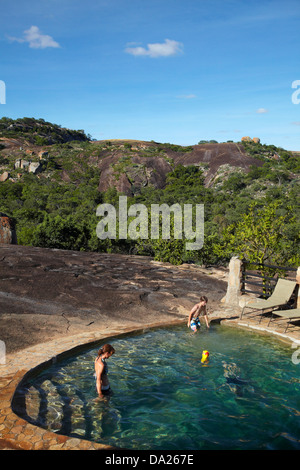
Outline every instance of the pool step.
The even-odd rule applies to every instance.
[[[65,434],[75,433],[81,435],[85,435],[85,422],[82,409],[88,405],[78,395],[78,391],[69,384],[61,384],[47,379],[41,384],[35,384],[28,387],[23,391],[24,395],[25,407],[27,416],[23,418],[28,420],[33,424],[50,430],[54,432]]]

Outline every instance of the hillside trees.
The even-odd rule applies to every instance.
[[[252,166],[248,172],[232,168],[208,188],[204,183],[204,167],[172,165],[173,171],[167,175],[165,188],[157,189],[150,185],[139,188],[132,197],[128,197],[128,205],[140,203],[145,205],[150,213],[151,204],[181,204],[204,205],[204,245],[200,250],[186,251],[186,238],[176,239],[171,229],[171,239],[165,240],[161,237],[157,240],[146,239],[138,240],[109,239],[101,240],[96,236],[96,226],[100,219],[96,215],[96,207],[103,202],[111,204],[118,209],[119,193],[112,187],[100,194],[98,190],[100,174],[96,159],[102,158],[104,145],[76,141],[76,143],[57,143],[52,146],[41,177],[23,172],[21,178],[17,179],[17,170],[13,170],[13,161],[9,162],[14,181],[0,182],[0,210],[13,217],[17,223],[17,235],[19,244],[68,249],[144,254],[152,256],[156,259],[173,263],[192,262],[203,264],[227,263],[232,254],[279,264],[287,263],[295,266],[299,265],[300,199],[299,182],[300,158],[273,146],[246,143],[253,154],[263,162],[260,166]],[[173,152],[183,151],[181,147],[163,144],[141,150],[144,157],[163,154],[165,148],[170,146]],[[18,124],[33,126],[34,132],[46,123],[40,122],[34,128],[34,122],[27,120]],[[3,118],[0,122],[0,130],[9,127],[13,122]],[[280,160],[271,159],[267,156],[280,154]],[[8,155],[0,159],[3,166]],[[151,221],[149,221],[149,234],[151,230]],[[171,225],[175,222],[171,215]],[[127,144],[126,153],[130,150]],[[190,150],[187,146],[184,151]]]
[[[214,251],[220,256],[225,254],[228,258],[234,255],[244,258],[253,263],[279,265],[282,263],[287,265],[292,264],[299,263],[300,259],[296,251],[300,241],[299,233],[296,229],[296,219],[291,208],[287,207],[284,211],[279,202],[273,202],[264,206],[261,202],[254,202],[250,207],[248,212],[244,214],[240,221],[227,227],[223,232],[222,242],[214,244]]]

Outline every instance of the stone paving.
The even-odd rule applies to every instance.
[[[88,344],[98,343],[102,340],[141,329],[139,324],[135,327],[128,328],[124,327],[117,330],[100,330],[93,333],[82,333],[71,337],[61,338],[31,347],[6,357],[6,364],[0,366],[0,401],[1,405],[0,414],[0,449],[39,450],[112,450],[116,448],[85,440],[57,434],[33,425],[18,417],[12,409],[12,401],[16,388],[25,375],[41,364],[46,366],[64,355],[68,351],[75,352]],[[259,324],[256,318],[244,317],[241,321],[237,312],[233,313],[231,309],[220,307],[219,311],[215,311],[210,321],[220,321],[234,327],[249,328],[264,334],[273,334],[279,339],[300,346],[300,327],[292,327],[284,334],[284,326],[274,325],[267,327],[268,319],[263,319]],[[148,327],[164,326],[162,321],[157,323],[148,325]],[[177,324],[183,321],[177,319],[172,324]]]

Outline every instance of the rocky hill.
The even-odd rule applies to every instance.
[[[213,185],[219,177],[223,178],[230,175],[232,171],[239,170],[247,173],[252,165],[259,167],[263,165],[263,161],[253,157],[247,153],[241,144],[230,143],[218,144],[206,144],[191,146],[187,152],[184,147],[173,146],[158,143],[137,141],[132,144],[124,141],[73,142],[57,145],[37,145],[30,142],[25,137],[4,137],[0,138],[0,182],[9,179],[15,181],[21,178],[27,172],[39,174],[39,178],[57,177],[63,181],[70,182],[74,180],[74,174],[80,181],[80,174],[84,175],[88,167],[99,171],[99,183],[98,188],[101,192],[113,187],[127,195],[131,195],[145,186],[162,189],[166,184],[166,176],[179,164],[184,166],[193,165],[197,166],[204,172],[206,188]]]
[[[257,166],[262,166],[264,162],[247,154],[242,144],[238,143],[206,144],[183,147],[173,145],[148,142],[138,142],[114,141],[110,149],[102,153],[99,165],[101,172],[99,187],[99,191],[106,191],[109,187],[114,186],[120,192],[130,195],[134,193],[137,188],[148,186],[153,186],[161,189],[165,187],[166,181],[166,175],[172,171],[179,164],[186,166],[193,165],[201,168],[205,177],[205,186],[207,187],[213,184],[219,176],[228,175],[233,170],[239,169],[244,172],[248,171],[252,165]]]
[[[281,156],[275,146],[265,146],[253,141],[218,143],[203,143],[186,147],[164,143],[128,140],[93,141],[82,131],[73,131],[40,119],[26,118],[14,120],[3,117],[0,121],[0,183],[7,180],[18,181],[26,172],[35,173],[40,178],[54,178],[63,182],[80,182],[89,171],[98,174],[99,180],[98,188],[101,193],[112,187],[128,195],[133,195],[145,187],[164,189],[166,182],[166,176],[178,165],[199,167],[203,173],[205,186],[210,187],[224,181],[234,172],[246,173],[253,167],[262,167],[266,161],[278,160]]]
[[[242,142],[219,143],[211,141],[185,147],[174,144],[128,140],[93,141],[81,131],[70,131],[51,124],[44,126],[42,120],[23,119],[14,121],[4,117],[0,121],[0,183],[0,210],[3,214],[2,239],[14,238],[14,226],[17,240],[20,245],[77,250],[143,254],[153,256],[158,260],[176,264],[189,261],[205,264],[225,263],[230,256],[215,247],[223,238],[224,230],[244,219],[250,206],[254,201],[267,208],[273,200],[280,205],[280,212],[289,217],[288,234],[282,243],[283,262],[298,263],[299,205],[300,155],[268,144],[263,145],[255,139],[248,138]],[[118,192],[128,195],[128,204],[142,203],[149,207],[154,203],[204,204],[205,210],[205,245],[203,249],[188,254],[182,240],[171,240],[166,245],[150,240],[140,244],[137,240],[99,239],[96,234],[96,227],[98,223],[97,208],[101,202],[118,205]],[[51,135],[46,133],[45,127],[50,131]],[[50,140],[44,140],[47,134]]]

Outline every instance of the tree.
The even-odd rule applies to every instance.
[[[282,264],[291,262],[293,254],[293,246],[295,241],[290,238],[289,232],[291,224],[295,223],[295,218],[292,214],[292,209],[280,213],[280,202],[275,202],[262,206],[257,201],[250,206],[248,213],[245,213],[240,221],[227,227],[223,233],[223,242],[215,246],[214,249],[219,256],[226,254],[228,257],[235,255],[245,258],[250,262],[262,264]]]
[[[54,217],[50,215],[46,215],[43,222],[39,225],[33,235],[32,242],[33,246],[75,250],[85,250],[88,245],[88,242],[90,238],[90,232],[83,220],[81,224],[71,215],[65,218],[58,215]]]

